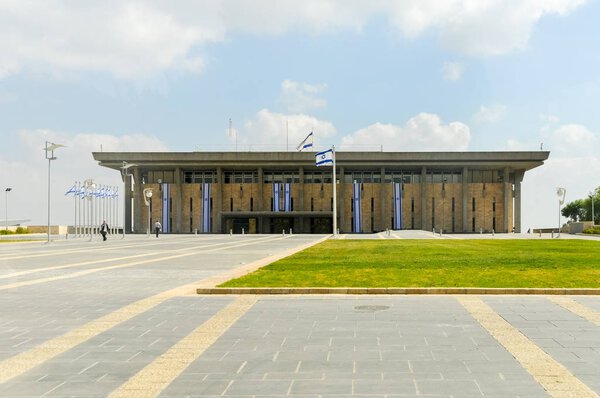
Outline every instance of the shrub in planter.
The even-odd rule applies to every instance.
[[[583,232],[583,233],[588,234],[599,234],[600,236],[600,226],[593,226],[595,227],[585,229]]]

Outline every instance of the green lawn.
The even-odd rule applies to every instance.
[[[580,240],[329,240],[301,252],[276,262],[244,277],[226,282],[220,287],[512,287],[567,288],[600,287],[600,242]]]

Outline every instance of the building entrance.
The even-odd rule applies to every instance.
[[[311,218],[311,233],[316,234],[327,234],[332,233],[332,218]]]
[[[286,231],[284,232],[289,234],[290,228],[293,232],[294,226],[293,218],[272,218],[270,224],[270,233],[282,233],[282,231]]]
[[[225,224],[227,227],[228,232],[231,231],[235,234],[241,234],[242,232],[246,234],[256,234],[256,218],[232,218],[227,220]]]

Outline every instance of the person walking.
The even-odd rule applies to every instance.
[[[154,225],[154,228],[157,239],[159,235],[159,233],[162,227],[160,222],[157,220]]]
[[[107,240],[106,234],[107,235],[109,227],[105,220],[104,220],[101,225],[100,228],[100,234],[101,234],[103,238],[103,242]]]

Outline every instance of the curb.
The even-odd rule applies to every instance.
[[[263,295],[283,295],[287,294],[302,295],[307,295],[316,294],[323,295],[336,294],[343,295],[347,294],[352,295],[474,295],[585,295],[600,295],[600,288],[361,288],[357,287],[351,288],[316,288],[199,288],[196,290],[197,294],[208,295],[220,294],[221,295],[242,295],[246,294]]]

